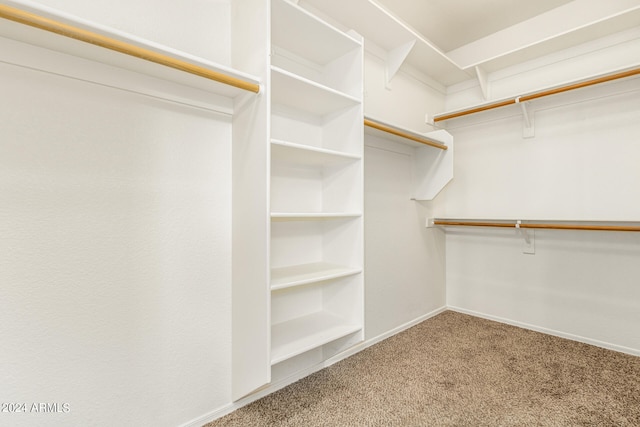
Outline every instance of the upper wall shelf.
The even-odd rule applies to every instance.
[[[365,117],[364,122],[365,127],[367,133],[376,134],[379,132],[383,132],[385,138],[398,140],[399,142],[406,143],[417,143],[421,145],[429,146],[444,150],[448,150],[448,147],[440,141],[425,136],[408,130],[403,129],[398,127],[370,117]]]
[[[557,8],[448,52],[447,56],[463,69],[473,70],[477,66],[489,73],[537,58],[541,56],[567,49],[638,26],[640,19],[640,4],[632,2],[603,2],[599,0],[584,0],[571,2]]]
[[[214,63],[131,35],[37,5],[13,2],[16,7],[0,4],[0,36],[70,55],[117,67],[207,91],[230,98],[246,91],[257,93],[261,89],[258,78],[219,64]]]
[[[382,49],[388,73],[395,73],[402,63],[409,64],[445,87],[476,78],[482,79],[487,74],[600,39],[638,26],[640,19],[640,3],[633,1],[605,2],[598,0],[573,1],[561,6],[450,51],[444,52],[419,32],[381,5],[379,0],[300,0],[299,5],[336,20],[336,25],[355,30],[366,39],[365,47],[372,52],[372,44]]]
[[[322,66],[327,64],[353,50],[360,48],[361,43],[297,6],[287,1],[273,1],[272,6],[272,44]]]
[[[506,106],[518,104],[524,105],[525,102],[565,92],[616,80],[635,76],[640,74],[640,66],[633,68],[615,71],[616,72],[599,75],[558,86],[543,89],[518,96],[486,103],[459,110],[441,113],[434,116],[434,122],[438,122],[445,121]]]
[[[369,41],[388,52],[391,52],[415,40],[415,44],[408,55],[405,61],[446,86],[467,80],[474,76],[474,73],[468,73],[462,70],[439,49],[420,34],[400,21],[378,4],[369,0],[301,0],[300,4],[339,20],[341,24],[356,31]]]

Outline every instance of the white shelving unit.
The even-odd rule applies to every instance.
[[[336,29],[291,2],[284,0],[272,0],[271,59],[270,217],[271,364],[281,366],[296,356],[297,362],[293,369],[299,369],[299,358],[312,351],[330,352],[323,346],[353,334],[355,343],[363,339],[363,180],[362,151],[363,125],[362,92],[363,58],[362,41]]]

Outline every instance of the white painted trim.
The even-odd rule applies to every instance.
[[[547,328],[541,327],[526,323],[491,315],[486,314],[453,306],[447,306],[448,310],[477,317],[534,331],[587,344],[606,349],[635,356],[640,356],[640,349],[634,349],[605,342],[584,337]]]
[[[324,362],[324,368],[353,355],[365,349],[382,341],[408,329],[447,310],[447,306],[443,306],[426,314],[375,337],[367,340],[334,357],[329,359]]]
[[[301,379],[351,356],[367,348],[410,328],[447,310],[447,306],[444,306],[439,308],[373,338],[367,340],[321,363],[307,369],[299,371],[294,374],[257,391],[250,395],[235,402],[226,405],[218,409],[203,415],[184,424],[179,427],[200,427],[219,418],[229,414],[234,411],[281,389]]]

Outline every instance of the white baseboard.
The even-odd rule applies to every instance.
[[[336,356],[325,361],[323,367],[329,366],[335,363],[361,351],[392,336],[404,331],[422,322],[447,310],[447,307],[444,306],[399,326],[378,336],[369,339],[355,346]]]
[[[224,406],[216,410],[183,424],[181,427],[201,427],[206,424],[230,413],[257,400],[281,389],[324,368],[336,363],[386,339],[439,314],[448,309],[444,306],[435,310],[373,338],[367,340],[354,346],[347,350],[319,364],[294,374],[257,391],[256,392],[237,401]]]
[[[486,314],[453,306],[448,306],[447,309],[453,311],[506,324],[534,331],[591,345],[635,356],[640,356],[640,350],[617,345],[576,335],[517,321],[496,316]]]

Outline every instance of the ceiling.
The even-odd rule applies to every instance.
[[[484,37],[534,17],[555,8],[571,2],[571,0],[398,0],[378,0],[379,3],[427,38],[444,52],[450,51]]]

